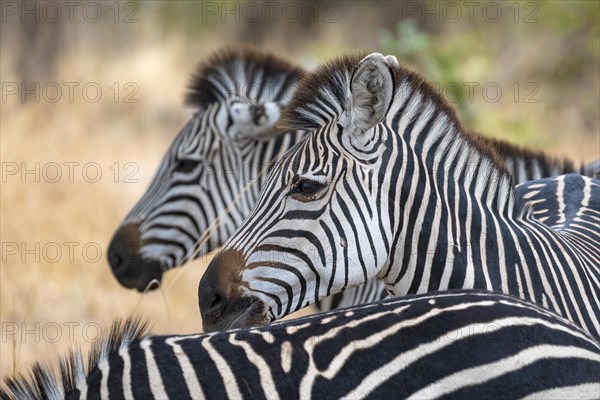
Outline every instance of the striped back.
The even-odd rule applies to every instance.
[[[475,292],[448,292],[396,299],[315,315],[262,327],[201,335],[151,336],[145,333],[145,325],[135,321],[115,325],[111,334],[96,346],[86,368],[79,353],[75,353],[61,362],[62,379],[57,379],[46,365],[35,366],[31,377],[22,376],[5,380],[0,397],[21,399],[42,398],[161,398],[261,398],[278,399],[319,398],[437,398],[441,397],[498,399],[531,397],[536,398],[597,398],[600,375],[600,344],[575,326],[545,310],[505,295]]]
[[[569,173],[577,173],[584,174],[588,171],[582,167],[576,168],[574,161],[549,156],[542,152],[528,149],[514,145],[504,141],[481,136],[481,140],[488,146],[493,146],[499,155],[512,178],[515,185],[529,181],[543,178],[561,175]]]

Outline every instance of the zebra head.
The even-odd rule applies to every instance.
[[[299,69],[268,53],[260,53],[250,50],[225,50],[217,53],[200,66],[191,83],[186,102],[198,110],[173,141],[146,192],[121,223],[109,245],[108,258],[113,274],[123,286],[141,291],[157,286],[165,270],[181,265],[193,258],[205,254],[222,243],[241,223],[250,210],[258,191],[257,177],[287,139],[276,125],[280,118],[281,106],[288,102],[301,73]],[[220,223],[217,228],[214,223],[218,218]]]
[[[361,60],[354,57],[347,57],[325,65],[305,79],[290,104],[286,119],[292,126],[307,129],[309,133],[280,160],[268,176],[254,210],[211,262],[199,285],[199,304],[205,331],[268,323],[330,295],[361,284],[375,277],[386,264],[393,234],[390,225],[380,222],[390,217],[386,198],[379,194],[390,186],[390,180],[379,172],[393,167],[388,164],[391,135],[383,121],[388,114],[393,98],[398,95],[395,86],[395,71],[400,67],[394,57],[373,54]]]

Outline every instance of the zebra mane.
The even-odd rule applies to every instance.
[[[478,135],[481,141],[485,144],[494,147],[497,153],[503,158],[507,156],[513,158],[519,157],[525,160],[536,160],[540,165],[545,175],[552,175],[551,171],[555,168],[559,169],[561,174],[568,173],[576,170],[573,162],[567,159],[554,157],[550,156],[543,152],[529,149],[518,146],[505,141],[483,136],[484,135]]]
[[[129,345],[131,341],[143,339],[148,333],[148,323],[136,317],[130,317],[124,320],[117,319],[113,322],[108,335],[103,335],[102,339],[93,344],[89,354],[86,368],[84,364],[81,349],[72,350],[59,360],[59,380],[55,369],[46,364],[37,362],[26,373],[20,373],[15,376],[6,378],[0,390],[0,399],[51,399],[62,398],[77,390],[79,384],[85,384],[86,377],[104,360],[110,355]]]
[[[271,53],[245,48],[227,48],[212,54],[206,61],[201,63],[192,77],[185,100],[186,105],[203,108],[216,102],[221,102],[232,97],[239,97],[261,102],[274,102],[287,103],[304,73],[302,69]]]
[[[332,116],[340,115],[343,111],[350,88],[350,82],[354,71],[358,64],[367,54],[358,54],[341,56],[322,65],[312,72],[306,75],[282,116],[282,124],[287,129],[293,130],[304,129],[316,129],[329,122]],[[417,72],[405,66],[398,65],[389,65],[394,75],[394,81],[397,89],[407,82],[409,87],[421,92],[425,98],[433,102],[437,109],[446,115],[451,123],[456,124],[458,134],[465,138],[474,150],[488,158],[501,174],[509,176],[505,166],[494,144],[490,142],[482,141],[476,133],[470,131],[464,127],[455,108],[424,78]]]

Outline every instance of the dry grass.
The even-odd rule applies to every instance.
[[[29,174],[23,182],[19,175],[5,177],[0,194],[1,212],[0,234],[3,246],[14,244],[31,249],[37,244],[49,251],[37,262],[34,255],[21,251],[11,256],[2,247],[2,266],[0,270],[0,318],[2,325],[0,376],[12,373],[35,360],[50,360],[73,344],[86,346],[96,335],[96,327],[107,327],[114,317],[137,313],[149,317],[156,333],[182,333],[199,331],[201,326],[196,299],[197,284],[209,258],[199,260],[165,276],[164,287],[171,287],[165,292],[156,291],[143,296],[120,287],[109,271],[105,253],[112,234],[122,218],[144,191],[164,151],[191,113],[180,106],[183,89],[194,64],[211,50],[220,46],[218,32],[205,41],[206,32],[195,38],[155,33],[149,21],[130,28],[141,32],[128,48],[113,55],[107,43],[120,40],[119,33],[96,31],[81,38],[72,37],[62,43],[64,47],[51,80],[58,82],[98,82],[104,93],[97,103],[85,102],[79,94],[73,103],[63,100],[56,103],[11,100],[1,103],[1,162],[25,163],[30,168],[35,164],[78,162],[82,165],[92,162],[99,163],[103,176],[97,183],[87,183],[77,168],[72,184],[63,165],[63,177],[58,183],[38,182]],[[526,105],[509,101],[479,104],[474,128],[498,137],[509,137],[557,155],[567,155],[575,160],[590,161],[599,158],[597,131],[589,134],[576,111],[575,99],[564,99],[568,104],[561,110],[548,109],[544,104]],[[326,44],[316,39],[293,48],[288,46],[282,35],[277,35],[264,47],[289,55],[306,65],[356,47],[342,45],[365,35],[354,28],[349,37],[341,26],[327,26],[324,30],[329,40]],[[114,103],[109,87],[115,82],[135,82],[139,87],[138,104]],[[552,131],[550,135],[522,138],[512,136],[501,120],[521,118],[540,132]],[[121,168],[129,161],[138,165],[137,183],[114,182],[111,166],[118,162]],[[2,81],[17,81],[18,69],[11,64],[11,48],[3,47]],[[103,253],[97,261],[87,262],[80,252],[85,243],[100,247]],[[51,243],[58,243],[63,254],[56,263],[43,258],[55,258]],[[69,260],[65,242],[78,242],[73,259]],[[373,47],[373,34],[360,44],[365,48]],[[94,45],[98,34],[105,35],[99,48]],[[551,96],[552,88],[544,85],[542,95]],[[73,336],[68,335],[70,323],[76,323]],[[511,77],[512,81],[527,82],[527,77]],[[593,91],[599,84],[595,76],[590,84]],[[363,17],[373,22],[372,12]],[[57,326],[63,334],[57,340]]]

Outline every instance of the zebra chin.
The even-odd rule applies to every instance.
[[[231,299],[228,308],[215,316],[209,312],[203,312],[203,308],[201,308],[202,321],[204,332],[210,332],[223,331],[232,329],[247,328],[268,324],[270,320],[266,311],[269,307],[258,298],[251,296],[247,296],[237,299]]]
[[[164,269],[160,261],[152,259],[147,259],[139,257],[134,260],[127,271],[123,272],[117,268],[112,268],[113,274],[121,285],[129,289],[134,289],[140,292],[143,292],[155,290],[160,286]]]

